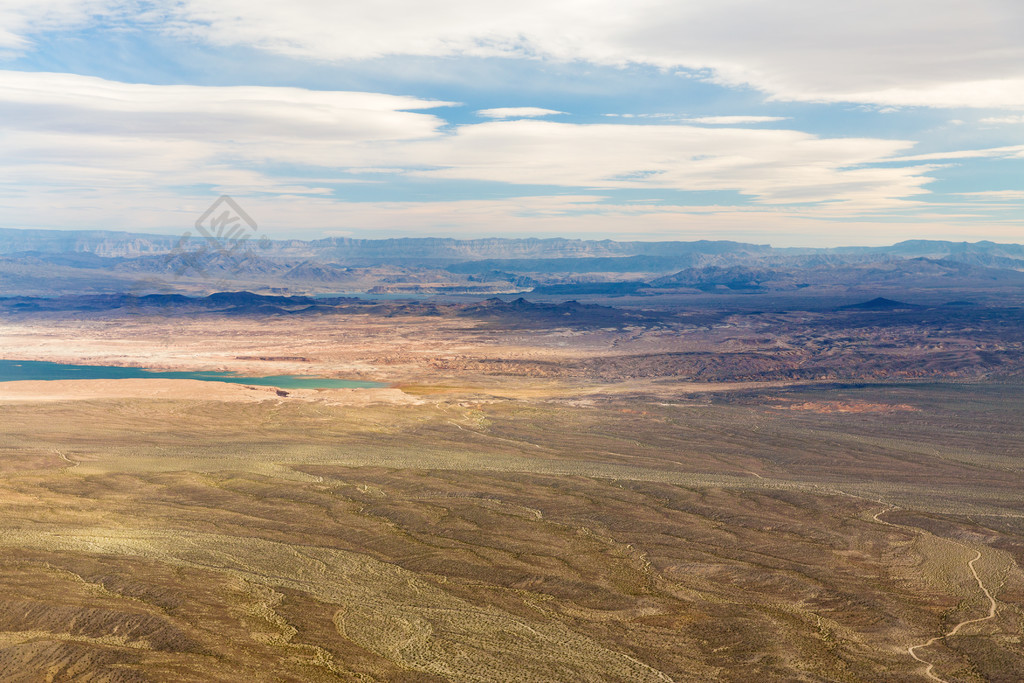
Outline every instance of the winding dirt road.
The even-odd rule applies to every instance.
[[[916,651],[928,647],[941,640],[956,635],[964,627],[971,624],[983,622],[994,618],[997,610],[997,603],[983,582],[975,567],[975,563],[982,558],[982,552],[975,550],[976,556],[967,563],[969,570],[989,603],[989,611],[987,616],[961,621],[946,633],[932,638],[924,643],[908,647],[907,651],[912,658],[926,666],[924,673],[928,678],[941,683],[949,683],[934,673],[935,664],[919,656]],[[880,515],[894,508],[887,508],[872,516],[876,522],[890,526],[902,528],[908,528],[880,519]],[[948,539],[943,539],[969,550],[973,550],[964,544]]]

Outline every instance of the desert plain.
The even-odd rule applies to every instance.
[[[374,380],[380,388],[314,390],[161,379],[0,382],[0,677],[5,680],[162,681],[312,680],[445,681],[1024,681],[1024,431],[1019,322],[972,327],[948,313],[923,328],[921,311],[729,312],[610,320],[519,303],[471,309],[408,305],[297,314],[184,313],[145,309],[9,313],[0,322],[4,358],[170,370],[218,370],[256,376],[284,374]]]

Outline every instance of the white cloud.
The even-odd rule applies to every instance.
[[[405,110],[441,107],[447,103],[374,93],[313,91],[295,88],[172,86],[129,84],[78,75],[0,71],[0,162],[10,182],[22,187],[35,183],[43,187],[104,185],[134,192],[141,187],[162,187],[207,184],[232,192],[288,192],[290,188],[305,187],[305,192],[323,192],[324,177],[310,181],[277,180],[274,175],[253,170],[267,165],[308,165],[339,169],[353,158],[370,159],[362,147],[437,136],[445,121],[431,114]]]
[[[87,25],[101,18],[109,19],[122,14],[131,7],[121,0],[3,0],[0,4],[0,49],[23,50],[32,44],[28,34],[69,29]]]
[[[891,161],[911,147],[912,142],[865,138],[826,138],[794,130],[645,123],[576,124],[526,119],[492,121],[449,128],[443,118],[417,111],[444,103],[373,93],[325,92],[296,89],[138,85],[73,75],[0,72],[0,200],[5,224],[59,227],[147,227],[158,229],[187,224],[209,196],[226,193],[242,197],[279,230],[291,226],[365,229],[404,224],[410,232],[426,230],[580,232],[586,225],[629,233],[632,219],[651,231],[668,230],[673,219],[697,226],[696,216],[712,216],[724,226],[727,214],[760,221],[769,213],[777,218],[747,230],[756,231],[812,209],[817,221],[922,207],[912,199],[924,193],[931,165],[894,166]],[[353,174],[385,179],[391,174],[438,179],[470,179],[517,185],[543,185],[563,187],[572,196],[530,197],[476,202],[348,203],[335,199],[333,184],[353,181]],[[760,208],[609,205],[594,192],[623,188],[737,192],[748,196]],[[902,160],[931,160],[931,154]]]
[[[659,188],[698,191],[732,189],[764,203],[845,202],[862,205],[892,202],[923,192],[929,167],[875,167],[911,146],[911,142],[863,138],[824,138],[793,130],[698,127],[685,125],[574,124],[522,119],[463,125],[443,133],[444,121],[434,115],[404,110],[443,106],[439,102],[370,93],[308,91],[295,88],[171,86],[128,84],[75,75],[0,72],[0,119],[11,133],[5,143],[6,165],[20,162],[36,169],[48,164],[80,183],[92,168],[97,179],[147,178],[146,182],[213,183],[258,186],[251,169],[276,165],[304,165],[325,168],[317,176],[402,168],[408,174],[436,178],[481,180],[517,184],[597,188]]]
[[[737,125],[776,122],[790,119],[790,117],[766,116],[749,116],[737,115],[735,116],[709,116],[683,119],[682,121],[686,123],[706,124],[715,125]]]
[[[965,196],[977,198],[984,200],[999,201],[1013,201],[1024,200],[1024,190],[1000,190],[996,191],[988,191],[968,192],[954,193],[958,196]]]
[[[764,88],[777,100],[804,100],[822,102],[861,102],[909,106],[948,108],[968,107],[979,108],[1024,108],[1024,74],[998,78],[986,78],[980,73],[975,76],[964,74],[961,80],[950,80],[946,82],[936,82],[943,77],[940,72],[928,77],[921,75],[915,79],[912,74],[908,74],[904,83],[884,89],[857,89],[841,90],[836,88],[802,92],[795,87],[791,90]],[[837,79],[838,86],[845,79]]]
[[[1013,115],[1015,116],[993,117],[987,117],[980,120],[981,124],[988,124],[993,125],[1008,124],[1013,125],[1024,124],[1024,115]]]
[[[63,196],[82,192],[111,198],[110,212],[122,202],[110,196],[145,196],[174,189],[208,185],[220,193],[329,194],[331,184],[353,182],[339,171],[350,156],[369,157],[362,147],[437,136],[445,122],[436,116],[406,109],[426,109],[446,104],[417,98],[357,92],[326,92],[289,88],[174,86],[131,84],[75,75],[0,71],[0,190],[7,199],[33,193],[54,195],[36,208],[43,212],[63,202]],[[289,178],[286,173],[262,169],[277,166],[320,166],[330,170],[307,177]]]
[[[653,119],[674,119],[678,120],[680,116],[669,113],[606,113],[601,116],[608,117],[626,118]]]
[[[1024,108],[1024,45],[1018,28],[1024,24],[1024,4],[1016,0],[862,0],[852,3],[781,0],[769,3],[759,0],[635,0],[629,3],[614,0],[521,0],[515,3],[480,0],[395,0],[385,3],[341,3],[324,0],[156,0],[140,19],[161,30],[219,45],[243,45],[291,56],[321,60],[361,59],[395,55],[444,56],[511,56],[609,64],[643,63],[666,68],[684,67],[725,85],[750,85],[780,100],[867,103],[895,106]],[[5,44],[20,45],[27,32],[80,24],[88,11],[72,0],[47,0],[43,10],[24,0],[8,0]],[[139,12],[130,0],[96,2],[104,11]]]
[[[932,161],[984,158],[1024,158],[1024,145],[1014,145],[1001,147],[972,150],[961,150],[913,155],[894,158],[891,161],[900,162],[909,162]]]
[[[508,183],[605,188],[661,188],[698,191],[733,190],[752,196],[765,203],[840,201],[863,203],[885,202],[924,192],[921,188],[928,180],[925,167],[870,167],[911,146],[911,142],[860,138],[823,138],[793,130],[724,128],[672,125],[575,124],[522,120],[461,126],[451,135],[429,141],[414,141],[402,146],[401,155],[410,165],[430,167],[413,173],[436,178],[467,178]]]
[[[316,91],[298,88],[235,86],[231,87],[131,84],[72,74],[0,71],[0,118],[6,127],[22,126],[66,132],[113,131],[122,136],[224,140],[272,141],[281,139],[372,140],[418,138],[435,134],[443,122],[435,116],[408,111],[442,107],[452,104],[409,97],[360,92]]]
[[[476,112],[478,116],[495,119],[522,118],[529,118],[544,117],[554,115],[559,115],[567,113],[561,111],[535,107],[507,107],[503,108],[495,108],[480,110]]]

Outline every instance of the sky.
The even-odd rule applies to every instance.
[[[268,237],[556,237],[632,240],[727,239],[779,246],[884,245],[911,238],[1024,243],[1024,4],[1018,0],[656,0],[517,0],[379,0],[359,3],[316,0],[0,0],[0,228],[111,229],[176,235],[188,230],[218,196],[231,195]]]

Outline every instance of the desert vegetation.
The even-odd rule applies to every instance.
[[[1023,678],[1024,521],[1023,408],[1010,316],[975,333],[953,317],[931,330],[900,311],[737,312],[633,311],[609,325],[617,309],[581,308],[556,325],[551,308],[513,302],[425,309],[419,304],[338,304],[338,310],[292,314],[109,307],[70,314],[52,299],[47,310],[9,312],[0,328],[7,358],[158,368],[358,378],[390,385],[366,389],[289,389],[173,379],[37,381],[0,383],[0,595],[0,677],[12,680],[600,680],[1011,681]]]
[[[949,632],[959,622],[987,616],[989,605],[971,568],[995,600],[994,616],[913,651],[947,681],[1013,680],[1020,677],[1024,544],[1019,390],[1013,386],[905,385],[765,388],[664,397],[607,395],[481,399],[423,386],[417,403],[356,405],[274,395],[255,402],[98,398],[3,403],[1,577],[4,596],[0,670],[9,680],[43,677],[102,680],[751,680],[905,680],[925,673],[907,649]],[[892,406],[892,411],[780,410],[780,406],[821,405],[826,398],[847,405]]]

